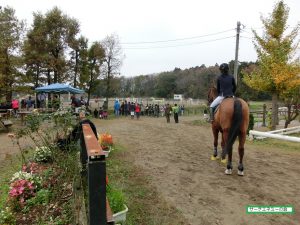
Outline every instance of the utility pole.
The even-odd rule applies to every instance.
[[[238,81],[237,77],[238,69],[238,58],[239,44],[240,28],[241,24],[238,20],[237,25],[236,41],[235,57],[234,70],[234,76],[236,84],[237,86],[237,81]]]

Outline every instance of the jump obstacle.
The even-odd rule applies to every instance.
[[[296,126],[298,127],[295,127],[283,129],[273,131],[265,132],[250,130],[249,134],[250,140],[257,139],[271,138],[283,140],[295,142],[300,142],[300,138],[298,137],[288,136],[285,134],[289,134],[296,133],[300,132],[300,126]]]

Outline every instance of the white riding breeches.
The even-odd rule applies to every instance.
[[[210,107],[214,108],[221,103],[224,98],[223,96],[219,96],[211,103]]]

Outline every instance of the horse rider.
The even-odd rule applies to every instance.
[[[214,118],[214,111],[219,104],[221,103],[224,98],[229,97],[233,97],[236,90],[236,85],[235,80],[233,76],[229,74],[229,67],[227,63],[224,63],[220,65],[219,69],[221,73],[218,77],[217,80],[217,87],[218,97],[214,99],[210,106],[210,121],[212,122]]]

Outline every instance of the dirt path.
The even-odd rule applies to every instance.
[[[143,118],[138,121],[126,118],[113,120],[99,120],[95,121],[99,133],[108,132],[113,135],[114,141],[126,147],[134,157],[134,163],[146,172],[151,178],[161,196],[181,211],[189,223],[193,225],[214,224],[231,225],[246,224],[261,225],[274,224],[299,224],[300,218],[300,151],[285,151],[274,146],[246,144],[245,167],[245,177],[238,177],[236,173],[238,156],[236,146],[234,148],[234,173],[231,177],[224,175],[224,166],[215,161],[210,160],[212,137],[210,126],[206,124],[201,126],[192,125],[191,121],[197,119],[192,117],[182,117],[179,124],[167,124],[164,118]],[[288,205],[293,205],[296,211],[295,215],[247,215],[244,208],[248,205]]]
[[[0,135],[0,169],[1,167],[1,161],[4,160],[11,158],[11,156],[16,154],[20,153],[19,147],[18,146],[15,140],[13,142],[12,139],[8,137],[8,133],[6,132],[1,132]],[[22,148],[28,148],[31,146],[33,146],[32,141],[28,140],[29,139],[22,138],[20,141],[20,146],[21,144]]]

